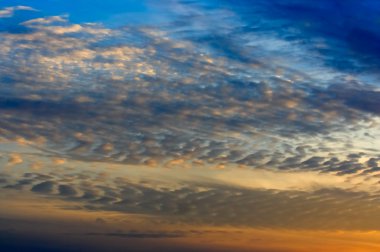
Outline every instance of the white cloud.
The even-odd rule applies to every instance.
[[[53,23],[59,22],[66,23],[67,21],[67,20],[66,16],[49,16],[51,17],[46,17],[33,19],[26,21],[20,24],[23,25],[27,26],[38,25],[49,25]]]
[[[0,10],[0,18],[8,18],[13,16],[16,11],[22,11],[20,10],[27,11],[37,11],[37,10],[31,7],[27,6],[15,6],[13,7],[7,7],[3,9]]]

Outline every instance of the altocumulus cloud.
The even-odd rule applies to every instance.
[[[158,27],[153,25],[130,25],[110,28],[100,23],[74,23],[67,15],[39,16],[17,24],[22,30],[0,31],[0,134],[19,145],[41,150],[43,154],[33,154],[34,159],[51,158],[49,173],[20,173],[29,163],[30,153],[5,152],[0,159],[16,172],[1,171],[0,183],[4,188],[30,192],[76,204],[81,210],[108,211],[162,217],[169,222],[273,228],[316,229],[348,229],[371,230],[380,228],[379,189],[379,91],[374,81],[378,73],[373,71],[378,50],[378,34],[369,25],[368,30],[343,30],[339,36],[324,36],[314,24],[324,10],[334,10],[330,3],[321,0],[311,11],[304,6],[303,1],[260,3],[244,11],[238,8],[218,8],[193,4],[183,7],[180,2],[171,1],[175,21]],[[310,172],[327,174],[353,184],[349,189],[317,186],[311,190],[251,188],[221,182],[211,177],[208,181],[179,181],[173,186],[147,178],[143,181],[97,174],[86,168],[64,170],[72,159],[88,164],[97,161],[105,165],[123,164],[177,169],[199,167],[215,169],[269,169],[274,172]],[[179,238],[188,235],[182,232],[131,231],[127,232],[94,232],[86,235],[132,238]],[[16,6],[0,10],[0,18],[8,19],[22,10],[32,11],[30,7]],[[359,41],[350,38],[360,35],[371,42],[365,50]],[[260,15],[277,18],[277,22],[261,23]],[[315,14],[304,18],[297,9]],[[334,50],[344,43],[352,50]],[[282,29],[290,24],[297,24],[294,30]],[[297,12],[288,20],[283,13]],[[247,22],[247,15],[260,18]],[[301,21],[307,18],[311,28]],[[370,22],[370,16],[361,22]],[[356,190],[365,186],[369,190]]]
[[[73,24],[64,16],[43,17],[27,21],[22,24],[31,31],[24,33],[5,33],[1,41],[4,49],[1,53],[4,96],[0,98],[0,108],[4,119],[1,125],[2,132],[11,138],[22,137],[32,142],[36,139],[46,139],[42,147],[61,155],[68,155],[73,158],[140,164],[173,165],[179,156],[185,157],[185,163],[199,162],[218,165],[233,164],[260,167],[267,165],[275,168],[308,167],[317,169],[323,166],[313,161],[312,152],[322,152],[324,157],[340,152],[349,145],[354,145],[349,136],[353,130],[365,130],[378,134],[374,127],[376,120],[372,115],[377,113],[377,92],[355,80],[348,81],[349,85],[330,85],[329,81],[282,65],[271,65],[262,58],[271,51],[271,45],[258,44],[262,55],[244,53],[246,43],[255,38],[234,36],[232,41],[221,41],[228,46],[225,53],[220,54],[221,48],[213,49],[212,38],[202,38],[203,34],[215,34],[217,40],[221,39],[228,40],[226,34],[238,31],[244,24],[234,13],[216,11],[213,18],[222,20],[226,25],[216,30],[207,24],[207,16],[195,19],[201,22],[200,34],[191,39],[177,35],[170,25],[158,31],[152,27],[125,27],[117,29],[109,29],[97,24]],[[296,149],[311,137],[315,138],[314,145],[300,155]],[[352,90],[359,90],[371,99],[364,101]],[[208,49],[207,40],[211,46],[207,53],[199,49],[199,44]],[[189,17],[190,13],[179,13],[178,19]],[[307,48],[296,51],[301,56],[307,53]],[[295,50],[291,43],[284,41],[290,51]],[[336,134],[342,134],[346,137],[343,143]],[[371,140],[362,135],[362,141]],[[282,38],[272,35],[271,40]],[[334,76],[343,75],[335,70]],[[291,163],[289,157],[299,161]],[[120,40],[118,44],[108,42]]]

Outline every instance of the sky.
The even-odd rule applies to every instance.
[[[161,0],[75,0],[0,0],[0,251],[32,252],[175,251],[223,252],[234,251],[267,252],[369,252],[380,251],[380,2],[376,0]]]

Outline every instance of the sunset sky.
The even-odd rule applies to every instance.
[[[380,252],[380,0],[59,0],[0,0],[0,252],[122,252],[126,251],[211,252]]]

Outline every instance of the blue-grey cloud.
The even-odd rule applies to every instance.
[[[58,188],[59,194],[63,196],[72,196],[76,195],[77,192],[75,190],[72,186],[68,185],[59,185]]]
[[[43,193],[50,193],[53,189],[55,183],[51,181],[44,181],[46,182],[42,182],[33,186],[31,190],[34,192]]]

